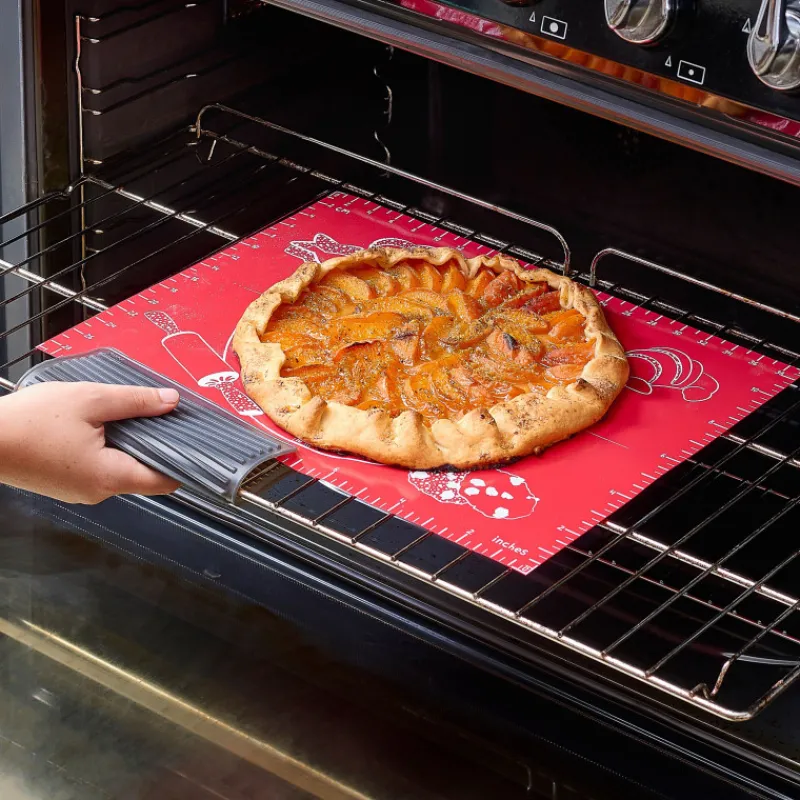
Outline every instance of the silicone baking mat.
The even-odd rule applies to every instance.
[[[374,506],[415,523],[525,573],[605,518],[673,467],[688,458],[799,377],[798,370],[628,302],[598,293],[614,330],[627,348],[633,373],[628,385],[606,418],[590,430],[535,457],[530,457],[503,469],[454,473],[399,470],[340,455],[330,455],[299,444],[297,453],[284,458],[288,465]],[[270,285],[294,271],[301,262],[324,259],[367,246],[441,245],[461,248],[467,255],[492,254],[492,249],[365,199],[336,191],[279,223],[241,241],[50,340],[40,348],[54,357],[110,345],[202,394],[276,435],[287,439],[243,393],[238,380],[238,362],[231,349],[232,333],[245,307]]]

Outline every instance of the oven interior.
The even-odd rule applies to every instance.
[[[569,244],[570,269],[580,279],[765,355],[792,363],[799,361],[800,276],[794,266],[794,186],[278,8],[251,1],[157,2],[76,2],[38,16],[35,41],[43,90],[38,97],[39,138],[31,153],[31,204],[0,219],[0,275],[3,279],[0,373],[7,389],[35,359],[34,345],[336,189],[343,188],[526,258],[564,263],[560,241],[535,221],[554,227]],[[492,606],[465,603],[419,578],[420,563],[410,558],[376,561],[373,553],[348,547],[346,530],[327,538],[302,521],[323,519],[327,509],[325,487],[280,467],[255,480],[250,490],[271,508],[248,507],[229,521],[263,538],[281,539],[414,597],[429,597],[481,634],[580,675],[591,674],[732,751],[742,749],[794,781],[796,735],[789,724],[797,695],[791,684],[800,672],[799,560],[796,537],[800,491],[800,396],[792,386],[535,572],[533,580],[492,572]],[[639,668],[660,664],[673,694],[581,656],[516,625],[518,611],[545,594],[536,623],[555,633],[573,629],[590,607],[597,611],[578,636],[597,649],[625,635],[626,661]],[[463,577],[465,587],[476,580],[477,567]],[[593,261],[607,247],[621,251]],[[721,673],[720,653],[731,662]]]

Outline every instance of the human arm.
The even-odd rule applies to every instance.
[[[178,488],[178,483],[145,466],[120,450],[106,447],[103,423],[133,417],[157,416],[174,410],[180,398],[175,390],[82,383],[46,383],[32,386],[0,398],[0,482],[67,502],[95,504],[116,494],[133,493],[151,495],[170,493]]]

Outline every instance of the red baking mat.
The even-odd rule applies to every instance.
[[[632,379],[606,418],[592,429],[535,457],[527,458],[507,468],[467,473],[429,473],[401,470],[299,446],[298,453],[285,458],[289,466],[526,573],[620,507],[656,479],[693,454],[798,378],[800,371],[630,303],[598,293],[612,326],[630,354]],[[370,245],[448,245],[472,255],[493,253],[491,249],[362,198],[335,192],[283,221],[154,286],[45,343],[41,349],[54,356],[112,346],[241,415],[274,434],[286,438],[242,392],[238,380],[238,362],[230,347],[233,330],[246,306],[268,286],[291,273],[302,261],[324,259]]]

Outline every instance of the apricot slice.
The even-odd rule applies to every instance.
[[[315,322],[319,320],[319,313],[313,309],[302,305],[292,305],[282,304],[275,309],[270,319],[276,323],[284,321],[302,319],[309,319]]]
[[[551,326],[549,337],[556,340],[583,339],[584,333],[585,319],[577,310],[568,310],[552,316],[549,320]]]
[[[444,312],[448,311],[447,299],[437,291],[426,289],[417,289],[402,293],[402,298],[413,301]]]
[[[476,383],[468,390],[468,396],[470,404],[474,407],[479,408],[489,408],[496,404],[496,398],[492,392],[485,386]]]
[[[408,318],[415,319],[429,320],[434,317],[435,311],[429,306],[417,301],[408,298],[408,294],[403,295],[377,299],[369,304],[369,311],[396,313]]]
[[[267,333],[275,334],[282,337],[289,336],[309,337],[316,339],[321,339],[326,338],[325,331],[318,322],[306,317],[300,317],[275,321],[270,320]]]
[[[383,355],[383,344],[376,342],[352,344],[338,353],[335,359],[337,363],[338,369],[335,380],[343,384],[358,386],[359,392],[371,384],[379,375],[382,371]]]
[[[571,382],[577,380],[580,376],[585,365],[582,362],[577,364],[560,364],[549,367],[546,371],[546,375],[552,379],[561,382]]]
[[[560,297],[560,291],[554,290],[545,293],[538,297],[526,303],[523,307],[541,315],[550,312],[561,310]]]
[[[395,363],[390,363],[385,366],[384,374],[386,378],[386,387],[387,403],[391,408],[402,409],[403,405],[399,385],[401,372],[399,366]]]
[[[487,319],[491,320],[499,324],[506,321],[526,331],[530,334],[547,332],[550,326],[549,322],[534,312],[524,309],[518,309],[496,310],[487,314]]]
[[[325,317],[329,317],[333,316],[339,312],[340,308],[338,304],[321,292],[309,291],[305,291],[300,299],[301,305],[297,307],[306,309],[319,316]],[[346,297],[342,294],[342,298]]]
[[[499,329],[494,329],[487,338],[486,343],[492,353],[499,355],[513,361],[514,357],[519,350],[519,342],[510,335]]]
[[[538,337],[522,326],[517,324],[513,320],[503,319],[496,320],[497,327],[508,342],[510,346],[515,348],[520,347],[526,350],[533,356],[533,360],[540,358],[544,352],[544,345]],[[521,356],[528,364],[533,362],[525,356]],[[487,342],[493,337],[489,336]]]
[[[399,282],[403,290],[409,290],[417,288],[421,285],[419,277],[414,269],[410,266],[406,264],[401,264],[389,273]]]
[[[392,404],[400,397],[396,393],[392,393],[390,389],[389,380],[385,373],[380,373],[363,386],[361,397],[362,404],[371,403],[375,406],[384,408],[387,404]]]
[[[353,313],[355,306],[352,298],[339,289],[332,287],[319,284],[315,286],[315,294],[319,294],[332,302],[336,307],[336,313],[341,314],[348,314]]]
[[[594,356],[595,345],[594,341],[590,341],[566,345],[546,352],[543,362],[548,365],[571,364],[584,364]]]
[[[445,269],[443,276],[441,289],[442,293],[447,293],[455,289],[462,290],[466,288],[466,278],[460,269],[452,261]]]
[[[328,381],[329,385],[337,387],[345,394],[354,396],[352,402],[362,401],[374,395],[376,384],[382,373],[382,360],[380,355],[373,356],[370,351],[381,346],[374,343],[355,345],[348,349],[341,361],[337,363],[338,370],[336,376]],[[366,353],[362,354],[362,348]]]
[[[473,351],[470,356],[470,364],[475,368],[475,374],[489,380],[512,381],[521,381],[529,378],[529,372],[523,367],[530,366],[518,363],[517,357],[521,349],[511,345],[506,341],[506,336],[495,330],[485,344],[487,349],[479,348]],[[501,360],[497,358],[498,354],[502,356]]]
[[[456,289],[447,294],[447,307],[454,316],[465,321],[473,321],[478,319],[482,315],[483,310],[479,302],[474,297]]]
[[[459,323],[455,325],[451,333],[445,341],[445,344],[452,347],[463,348],[473,347],[485,339],[492,332],[492,325],[483,319],[480,319],[470,323]]]
[[[457,386],[466,396],[475,383],[474,377],[470,369],[468,369],[466,365],[462,364],[450,370],[450,379],[455,386]]]
[[[389,380],[386,374],[382,372],[366,392],[372,398],[381,402],[387,402],[393,399],[390,391]]]
[[[309,336],[299,335],[286,332],[270,330],[260,337],[262,342],[267,343],[275,343],[280,344],[283,349],[300,346],[321,346],[322,342],[318,339],[313,338]]]
[[[386,271],[381,270],[374,268],[363,268],[352,273],[357,277],[365,281],[369,284],[374,287],[378,295],[384,296],[396,294],[402,287],[400,283]]]
[[[518,277],[512,272],[508,270],[504,270],[493,279],[485,288],[483,292],[483,300],[486,305],[490,307],[496,307],[502,302],[510,298],[518,293],[522,284]]]
[[[389,339],[404,323],[403,317],[398,314],[387,312],[377,312],[361,317],[353,316],[337,319],[335,329],[335,337],[344,345]]]
[[[513,309],[520,308],[530,301],[537,298],[549,290],[549,286],[545,283],[535,283],[514,296],[504,301],[499,307],[499,309]]]
[[[442,276],[437,267],[427,262],[420,265],[417,270],[421,286],[422,287],[437,293],[441,290],[443,281]]]
[[[438,358],[423,362],[414,367],[409,370],[409,374],[433,374],[439,372],[447,372],[454,367],[462,362],[461,356],[457,354],[447,354]]]
[[[490,405],[507,399],[509,394],[514,390],[514,384],[507,382],[495,382],[487,389],[491,392],[493,401]]]
[[[329,354],[324,350],[319,347],[299,346],[298,347],[284,348],[286,358],[285,365],[288,368],[294,368],[327,363],[330,358]]]
[[[433,318],[425,327],[422,333],[422,341],[424,348],[425,356],[430,359],[437,358],[445,348],[444,342],[452,330],[455,324],[452,318],[442,316]]]
[[[544,349],[543,345],[533,337],[529,344],[520,341],[524,336],[526,332],[515,330],[512,326],[506,330],[496,329],[487,337],[486,344],[492,352],[523,367],[529,367],[536,363],[541,356]]]
[[[420,323],[416,322],[411,322],[405,324],[394,336],[390,341],[390,346],[397,359],[405,364],[414,364],[418,362],[420,357]]]
[[[441,405],[434,389],[430,374],[420,374],[411,376],[403,382],[403,394],[406,402],[410,402],[413,407],[425,416],[436,418],[444,416],[447,409]]]
[[[527,383],[523,388],[524,391],[540,396],[545,394],[552,387],[542,380],[535,381]]]
[[[487,269],[481,269],[476,276],[469,280],[466,289],[467,293],[477,298],[481,298],[485,289],[494,278],[494,273]]]
[[[431,375],[434,388],[438,396],[446,402],[459,404],[462,408],[466,398],[466,394],[463,390],[453,378],[450,369],[435,372]]]
[[[491,407],[497,401],[488,386],[492,379],[482,375],[469,365],[452,369],[450,375],[451,381],[466,394],[468,407]]]
[[[333,287],[339,289],[346,294],[356,300],[364,301],[376,297],[376,291],[370,284],[350,273],[335,269],[330,272],[320,281],[320,285]]]

